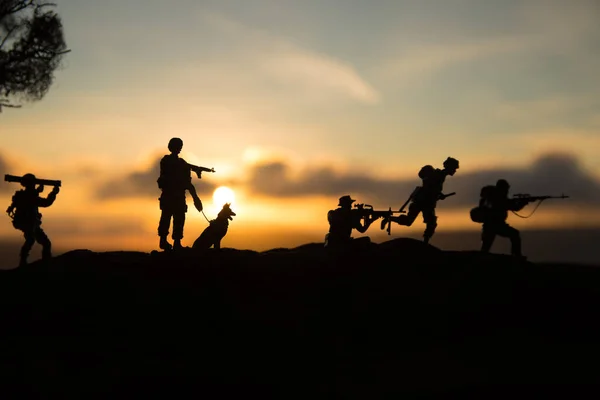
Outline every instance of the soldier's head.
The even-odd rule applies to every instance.
[[[459,168],[459,162],[458,160],[451,157],[449,157],[443,162],[444,170],[449,174],[447,175],[453,176]]]
[[[182,139],[178,138],[171,138],[168,144],[168,148],[170,152],[174,154],[178,154],[182,151],[183,143]]]
[[[28,173],[21,178],[21,185],[27,189],[34,188],[35,186],[36,178],[34,174]]]
[[[507,195],[509,191],[510,187],[509,183],[504,179],[499,179],[496,183],[496,187],[498,191],[502,194]]]
[[[352,203],[356,201],[355,199],[352,199],[350,195],[345,195],[341,197],[340,196],[338,206],[342,207],[343,208],[350,208],[352,207]]]

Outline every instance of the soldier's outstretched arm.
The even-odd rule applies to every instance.
[[[192,164],[187,163],[187,164],[192,171],[195,172],[198,178],[201,178],[201,173],[204,172],[215,172],[214,168],[209,168],[198,166],[196,166]]]

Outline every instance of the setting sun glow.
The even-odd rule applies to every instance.
[[[214,191],[213,196],[213,204],[217,207],[222,207],[226,203],[234,203],[235,197],[233,190],[225,186],[220,186]]]

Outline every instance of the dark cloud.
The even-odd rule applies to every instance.
[[[445,186],[445,193],[456,191],[457,195],[444,202],[444,207],[460,207],[471,206],[478,201],[481,186],[493,184],[500,178],[508,180],[511,185],[511,193],[528,193],[534,195],[559,195],[563,193],[572,197],[564,205],[600,205],[600,182],[581,167],[576,157],[569,154],[547,154],[536,160],[529,167],[496,169],[466,172],[469,163],[462,160],[462,167],[454,177],[448,177]],[[347,194],[381,205],[395,205],[403,202],[420,182],[416,170],[414,179],[403,180],[383,179],[364,174],[347,174],[337,173],[329,168],[306,169],[302,171],[298,177],[292,177],[288,166],[279,162],[254,166],[249,183],[251,189],[258,194],[276,197],[293,197],[319,195],[339,196]]]
[[[129,173],[119,179],[108,181],[101,185],[96,192],[96,197],[102,200],[118,199],[123,198],[158,198],[160,195],[160,189],[158,188],[157,181],[160,171],[160,157],[153,163],[149,169],[142,171],[137,171]],[[216,186],[212,183],[204,180],[199,180],[192,174],[194,178],[193,182],[199,196],[208,195],[212,194]]]

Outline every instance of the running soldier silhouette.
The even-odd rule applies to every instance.
[[[324,247],[332,249],[347,249],[351,246],[354,248],[360,248],[368,246],[370,242],[370,237],[364,237],[353,239],[351,236],[353,228],[362,233],[366,232],[370,225],[380,216],[366,215],[359,210],[353,210],[352,205],[355,201],[348,194],[339,198],[338,209],[328,211],[327,218],[330,226],[329,231],[325,238],[325,242]],[[362,223],[363,218],[366,221]]]
[[[426,244],[434,234],[437,226],[437,218],[435,211],[438,200],[443,200],[454,193],[446,195],[442,193],[444,183],[447,176],[453,176],[459,168],[459,161],[453,158],[449,157],[443,163],[444,169],[437,169],[429,165],[423,166],[418,175],[422,180],[422,186],[416,187],[406,203],[410,202],[408,213],[404,215],[384,217],[381,223],[381,229],[384,230],[386,225],[392,222],[396,222],[400,225],[411,226],[419,214],[422,213],[424,222],[426,226],[423,237]]]
[[[32,174],[28,173],[21,178],[20,182],[24,189],[17,191],[12,198],[12,202],[6,211],[12,219],[13,226],[24,233],[25,241],[20,252],[20,266],[26,265],[29,253],[36,241],[43,246],[42,255],[42,259],[47,259],[52,257],[51,248],[51,242],[46,234],[41,227],[42,222],[41,220],[42,216],[39,212],[39,207],[48,207],[53,204],[60,189],[56,184],[53,189],[46,198],[40,197],[40,193],[45,189],[43,184],[36,186],[36,177]]]
[[[202,172],[215,172],[214,169],[210,169],[189,164],[179,156],[183,146],[183,141],[179,138],[173,138],[169,141],[168,148],[172,154],[164,156],[160,162],[160,175],[157,181],[159,188],[163,191],[159,199],[161,214],[158,229],[158,234],[160,238],[159,247],[164,250],[178,249],[182,248],[181,242],[183,235],[185,220],[185,215],[187,211],[186,194],[186,190],[189,192],[193,199],[196,209],[201,212],[204,208],[191,181],[191,171],[195,172],[200,179]],[[173,229],[172,238],[174,242],[172,246],[167,240],[172,217],[173,221]]]

